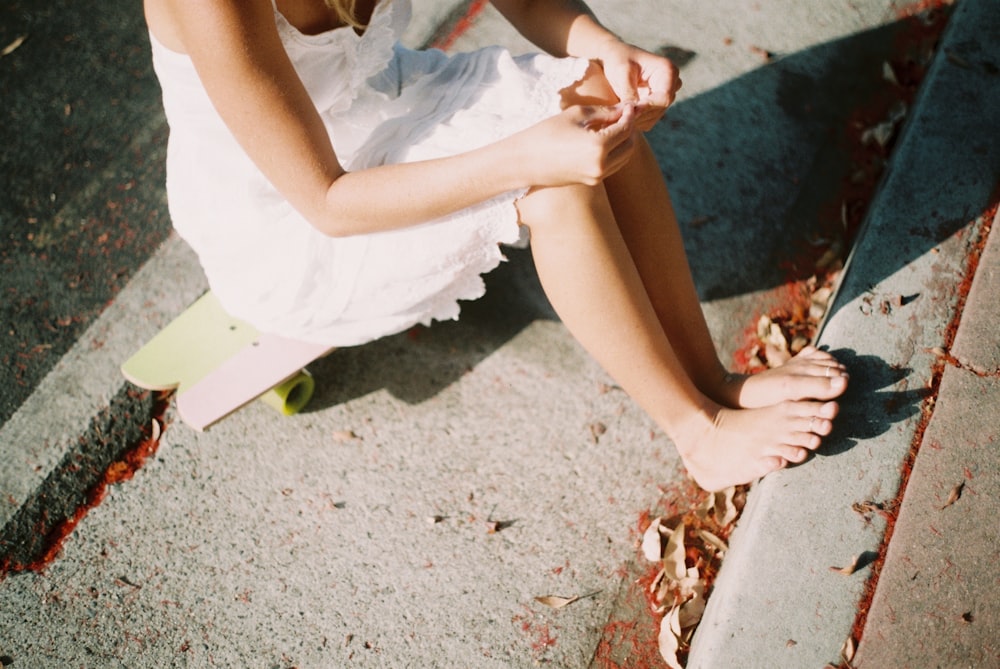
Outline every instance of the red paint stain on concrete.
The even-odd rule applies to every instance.
[[[433,42],[432,47],[447,51],[453,47],[456,41],[471,29],[478,17],[485,8],[487,4],[487,0],[474,0],[470,4],[464,15],[456,22],[449,33]]]
[[[72,516],[47,529],[47,520],[44,516],[38,522],[38,532],[47,532],[46,549],[38,558],[27,564],[16,563],[7,558],[0,561],[0,581],[8,574],[26,571],[40,573],[58,557],[66,540],[87,514],[105,499],[109,486],[130,480],[156,451],[165,425],[163,418],[168,405],[165,395],[158,397],[152,421],[143,431],[145,436],[136,444],[125,451],[119,459],[111,463],[96,484],[89,489]],[[153,428],[154,421],[158,427]]]
[[[901,482],[896,498],[885,505],[890,512],[885,514],[886,528],[877,556],[871,566],[871,573],[865,585],[851,633],[856,646],[863,636],[869,612],[896,524],[898,510],[902,501],[918,453],[923,444],[925,434],[932,417],[944,370],[948,362],[943,356],[934,363],[930,385],[930,391],[921,408],[921,416],[914,435],[909,452],[901,465]],[[981,224],[978,228],[978,236],[969,253],[962,279],[957,289],[957,302],[953,317],[945,332],[945,351],[950,350],[959,326],[966,301],[984,248],[992,227],[992,223],[1000,210],[1000,183],[994,195],[992,205],[980,217]]]

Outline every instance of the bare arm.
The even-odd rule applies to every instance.
[[[523,176],[503,167],[517,165],[516,156],[505,155],[517,148],[495,146],[451,158],[412,165],[389,166],[348,174],[338,161],[320,117],[286,55],[275,26],[271,3],[267,0],[165,0],[165,4],[202,81],[219,114],[250,157],[283,195],[317,228],[330,235],[354,234],[396,228],[429,220],[522,185]]]
[[[575,110],[495,144],[447,158],[346,172],[339,162],[323,123],[285,52],[276,30],[271,3],[267,0],[159,0],[169,15],[216,109],[241,146],[273,184],[307,220],[326,235],[341,236],[401,228],[435,219],[516,188],[598,181],[616,161],[608,155],[629,139],[631,129],[615,123],[619,116],[603,110]],[[611,127],[598,133],[584,129],[587,121],[595,119]]]
[[[639,104],[637,124],[641,129],[649,129],[673,101],[681,84],[676,69],[669,60],[625,43],[601,25],[583,0],[492,0],[493,4],[520,33],[539,47],[556,56],[574,56],[599,61],[603,67],[605,76],[620,101]]]
[[[580,0],[492,0],[492,3],[521,34],[538,47],[557,57],[572,56],[599,60],[605,44],[618,41],[616,37],[601,25],[586,4]]]

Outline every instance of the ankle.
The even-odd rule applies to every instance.
[[[708,434],[718,427],[724,407],[719,403],[708,397],[703,397],[692,410],[686,412],[667,433],[683,459],[688,459],[699,450],[699,446]]]
[[[720,364],[709,378],[702,390],[709,398],[722,407],[735,408],[740,407],[739,400],[741,391],[748,375],[729,371]]]

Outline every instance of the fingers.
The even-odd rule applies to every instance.
[[[672,62],[666,59],[662,59],[657,62],[655,67],[643,72],[643,81],[648,91],[648,96],[643,101],[653,106],[668,108],[674,101],[678,92],[682,85],[682,81],[678,75],[677,69]]]
[[[618,106],[622,108],[618,120],[597,132],[605,138],[605,148],[607,152],[605,164],[605,177],[616,172],[628,162],[635,146],[635,128],[636,113],[634,105],[627,104]]]
[[[573,161],[573,169],[579,173],[572,181],[590,185],[594,185],[622,168],[628,162],[635,147],[636,111],[633,104],[619,104],[612,106],[573,106],[564,111],[565,117],[584,132],[577,130],[573,138],[566,136],[566,140],[579,152],[579,158]]]
[[[605,60],[603,64],[604,70],[604,75],[615,94],[623,104],[636,104],[639,100],[639,69],[633,60],[615,61]]]
[[[607,106],[592,106],[588,105],[569,108],[579,116],[579,124],[587,130],[600,131],[618,122],[624,111],[621,105]]]
[[[636,114],[635,104],[621,104],[611,108],[618,114],[618,118],[612,123],[599,130],[598,132],[608,138],[613,138],[623,136],[631,136],[633,126]]]
[[[587,106],[576,108],[581,116],[580,125],[586,129],[592,131],[601,138],[608,150],[612,150],[627,142],[631,142],[635,127],[636,110],[633,104],[620,104],[619,105],[603,107]]]

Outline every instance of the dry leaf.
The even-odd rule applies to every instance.
[[[700,623],[706,607],[706,601],[702,594],[697,594],[680,606],[680,624],[683,630],[688,630],[695,627]]]
[[[723,540],[713,533],[706,530],[699,530],[698,535],[707,545],[713,548],[721,555],[728,551],[728,546]]]
[[[695,510],[696,515],[703,521],[707,520],[707,519],[714,509],[714,495],[709,494]]]
[[[684,540],[685,527],[684,523],[679,523],[677,527],[670,533],[666,547],[664,550],[663,561],[666,576],[676,582],[682,581],[687,573],[687,568],[685,562],[686,558]]]
[[[772,322],[768,316],[762,315],[758,321],[756,329],[757,338],[763,341],[766,339],[769,333]]]
[[[507,521],[489,519],[486,521],[487,533],[492,535],[504,530],[514,525],[518,521],[514,520],[505,520]]]
[[[972,65],[968,60],[951,50],[946,49],[945,54],[948,61],[964,69],[972,69]]]
[[[734,501],[736,491],[736,487],[731,487],[724,490],[714,493],[714,510],[716,521],[723,528],[731,524],[736,518],[738,514]]]
[[[648,560],[652,562],[660,560],[663,554],[663,547],[662,536],[660,531],[662,518],[656,517],[644,533],[641,546],[644,557]]]
[[[839,245],[835,245],[825,251],[824,253],[815,263],[817,270],[823,271],[832,266],[840,258],[840,250]]]
[[[680,644],[679,607],[675,606],[661,621],[658,639],[658,645],[661,655],[668,666],[672,669],[683,669],[678,660],[677,653],[680,648]]]
[[[887,61],[883,63],[882,72],[884,80],[894,85],[898,85],[899,83],[894,70],[891,64]]]
[[[828,307],[828,304],[833,292],[831,287],[825,286],[818,289],[811,295],[810,300],[811,304],[810,309],[810,316],[814,316],[814,309],[818,314],[817,319],[825,313]]]
[[[15,39],[9,44],[0,51],[0,58],[11,54],[23,44],[27,37],[27,35],[21,35]]]
[[[595,422],[590,424],[589,428],[591,435],[592,442],[596,444],[599,442],[600,437],[606,433],[608,428],[603,422]]]
[[[538,596],[533,599],[543,605],[551,608],[558,609],[562,608],[579,600],[580,596],[576,596],[568,598],[551,595],[544,596]]]
[[[768,50],[762,47],[755,45],[750,45],[749,50],[753,53],[760,57],[766,62],[772,61],[775,57],[775,53]]]
[[[782,366],[790,360],[792,356],[786,345],[780,347],[767,343],[765,346],[765,353],[767,360],[767,367],[774,368]]]
[[[831,566],[829,570],[846,575],[851,575],[857,571],[861,555],[858,555],[854,557],[849,565],[842,567]]]
[[[960,499],[962,492],[964,488],[965,482],[963,481],[958,484],[952,488],[946,502],[941,508],[942,509],[946,508],[950,506]]]
[[[778,348],[787,349],[787,340],[779,325],[777,323],[771,322],[766,335],[765,342]]]
[[[704,595],[705,585],[704,581],[699,579],[693,584],[691,596],[681,605],[679,613],[679,624],[682,629],[687,629],[697,625],[700,621],[705,610],[706,602]]]
[[[852,662],[855,654],[855,643],[852,637],[848,636],[843,645],[841,651],[841,657],[849,664]]]
[[[666,571],[662,569],[658,572],[656,581],[657,585],[651,591],[655,604],[652,611],[657,615],[663,615],[675,602],[673,582],[666,578]]]
[[[886,119],[872,127],[865,130],[861,137],[863,143],[868,144],[873,141],[883,148],[889,143],[895,134],[897,126],[905,117],[908,110],[906,104],[901,101],[897,101],[890,109]]]
[[[664,578],[665,574],[665,570],[661,568],[656,575],[653,580],[649,587],[649,593],[657,592],[656,591],[662,582]]]
[[[685,576],[676,583],[678,593],[683,600],[694,595],[698,590],[699,584],[703,584],[699,571],[696,566],[687,569]]]

